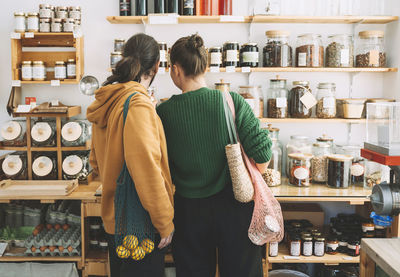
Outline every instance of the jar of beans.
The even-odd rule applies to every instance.
[[[288,155],[290,172],[289,179],[289,183],[292,185],[302,187],[306,187],[310,186],[311,182],[311,159],[314,157],[310,154],[294,153]]]
[[[315,34],[304,34],[298,36],[296,46],[297,44],[296,51],[296,67],[323,67],[324,63],[324,50],[321,38],[321,35]]]
[[[293,83],[293,87],[289,93],[289,113],[291,117],[296,118],[310,118],[312,114],[312,109],[308,108],[304,105],[302,97],[306,94],[308,93],[312,93],[308,81],[294,81]]]
[[[270,80],[270,87],[267,94],[267,100],[264,96],[264,106],[265,104],[264,110],[265,116],[269,118],[286,118],[288,115],[288,102],[287,104],[288,91],[286,85],[286,79],[280,79],[278,75],[277,78]]]
[[[264,67],[292,67],[292,48],[288,42],[290,33],[286,31],[275,30],[271,30],[266,32],[267,42],[263,50],[263,63]]]
[[[386,67],[386,55],[384,45],[384,31],[363,31],[359,33],[359,37],[358,46],[356,52],[356,67]]]

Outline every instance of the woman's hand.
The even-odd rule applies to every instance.
[[[173,237],[174,231],[167,237],[166,238],[162,238],[158,246],[159,250],[160,249],[167,247],[171,242]]]

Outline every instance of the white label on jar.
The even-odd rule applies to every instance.
[[[45,67],[43,66],[33,66],[32,73],[33,80],[34,79],[45,79],[46,77]]]
[[[51,25],[51,32],[61,32],[61,28],[62,24],[61,23],[57,23],[53,22]]]
[[[98,241],[94,240],[90,240],[90,244],[93,245],[98,245]]]
[[[374,231],[375,230],[374,226],[362,226],[362,230],[363,232]]]
[[[294,170],[294,176],[299,180],[303,180],[309,177],[309,170],[303,167],[300,167]]]
[[[323,100],[323,108],[334,108],[336,105],[336,99],[333,97],[324,97]]]
[[[285,97],[280,97],[276,98],[276,107],[279,108],[286,108],[287,106],[287,98]]]
[[[70,77],[75,77],[76,75],[76,65],[74,64],[68,64],[67,67],[67,76]]]
[[[298,56],[298,66],[306,66],[307,64],[307,53],[299,53]]]
[[[240,61],[238,59],[238,50],[226,50],[226,61],[229,62],[236,62]]]
[[[106,242],[101,242],[98,244],[102,247],[108,247],[108,243]]]
[[[50,32],[50,23],[40,23],[40,29],[39,27],[40,32]]]
[[[165,50],[160,50],[160,62],[167,62],[167,51]]]
[[[351,175],[354,176],[358,177],[363,175],[364,173],[364,166],[358,163],[354,163],[351,167]]]
[[[335,243],[336,244],[327,243],[327,247],[333,249],[331,250],[336,250],[338,248],[339,244]]]
[[[32,79],[32,66],[22,66],[22,79]]]
[[[210,72],[213,73],[219,73],[220,71],[220,70],[219,66],[211,66],[210,68]]]
[[[348,243],[346,242],[339,242],[339,246],[342,246],[347,247]]]
[[[70,11],[69,14],[69,18],[77,19],[81,19],[81,15],[80,11],[76,10],[77,11]]]
[[[278,255],[278,242],[271,242],[269,245],[269,256],[274,257]]]
[[[66,32],[73,32],[74,30],[74,24],[72,23],[64,23],[63,26],[63,31]]]
[[[300,249],[301,251],[301,243],[299,242],[291,242],[290,251],[290,255],[293,256],[299,256],[301,252]]]
[[[348,244],[348,248],[354,250],[358,250],[360,248],[359,245],[354,245]]]
[[[342,49],[340,50],[341,52],[341,60],[340,62],[342,66],[348,66],[350,63],[350,50],[348,49]]]
[[[258,52],[243,52],[242,55],[242,62],[247,63],[258,63],[259,61],[259,56]]]
[[[55,66],[55,78],[58,79],[65,79],[66,77],[66,67],[64,66]]]
[[[218,52],[212,52],[210,55],[210,63],[214,65],[221,65],[222,63],[222,53]]]
[[[14,24],[15,22],[14,28],[16,32],[24,32],[26,27],[26,23],[25,18],[24,16],[17,16],[16,18],[15,16]]]
[[[51,18],[52,14],[52,11],[49,9],[40,9],[39,12],[39,17],[42,18]]]
[[[39,18],[37,17],[35,17],[31,16],[33,17],[28,17],[27,24],[27,29],[30,31],[38,31],[39,29]]]
[[[313,251],[312,252],[313,248],[312,250],[313,242],[311,241],[307,242],[304,242],[303,245],[303,255],[306,256],[311,256]]]
[[[317,256],[323,256],[325,252],[324,250],[325,250],[324,248],[325,246],[323,242],[317,242],[319,241],[315,242],[314,247],[314,255]]]

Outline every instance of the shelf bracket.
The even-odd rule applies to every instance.
[[[149,34],[147,32],[148,24],[147,24],[145,19],[143,18],[141,19],[144,31],[144,34]]]

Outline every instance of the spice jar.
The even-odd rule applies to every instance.
[[[18,33],[22,33],[25,32],[26,28],[26,20],[25,13],[21,12],[15,12],[14,15],[14,31]]]
[[[329,187],[336,188],[348,188],[350,185],[350,178],[351,180],[350,171],[353,157],[348,155],[335,154],[327,157],[328,159],[328,178],[327,183]]]
[[[285,31],[278,31],[272,30],[274,31],[267,31],[266,34],[267,38],[267,42],[263,50],[263,63],[264,67],[288,67],[292,66],[292,49],[288,42],[289,36],[289,32]]]
[[[261,93],[261,87],[259,86],[239,86],[239,90],[238,92],[245,100],[250,106],[252,109],[254,114],[256,118],[262,117],[262,113],[261,111],[263,107],[263,106],[260,99]]]
[[[323,67],[324,63],[324,49],[322,43],[321,36],[316,34],[306,34],[297,36],[296,59],[296,67]]]
[[[220,47],[210,47],[208,51],[208,61],[209,67],[222,67],[222,48]]]
[[[42,32],[47,33],[51,31],[51,19],[49,18],[41,18],[40,21],[39,27],[39,31]]]
[[[357,238],[353,238],[348,241],[348,255],[355,257],[360,255],[360,240]]]
[[[27,141],[26,134],[26,121],[22,120],[13,120],[7,122],[2,125],[0,131],[0,135],[3,140],[1,141],[1,145],[4,146],[26,146]]]
[[[51,28],[51,32],[56,33],[62,32],[62,19],[58,18],[54,18],[53,20],[52,18]]]
[[[306,187],[310,186],[311,178],[311,160],[313,156],[310,154],[297,153],[293,153],[288,155],[289,161],[290,174],[289,177],[289,183],[292,185],[302,187]]]
[[[309,82],[307,81],[294,81],[293,84],[294,87],[290,90],[289,95],[289,113],[291,117],[296,118],[310,118],[312,114],[312,109],[307,109],[307,107],[303,104],[302,99],[303,96],[307,93],[312,93],[310,88],[309,87]]]
[[[222,92],[228,92],[229,94],[230,90],[230,83],[225,83],[223,79],[220,79],[220,83],[215,83],[215,88],[216,90],[220,90]]]
[[[270,242],[269,245],[269,255],[270,257],[274,257],[278,256],[278,242]]]
[[[323,237],[315,237],[314,240],[314,255],[320,257],[324,256],[325,254],[325,238]]]
[[[66,73],[66,67],[65,62],[61,61],[57,61],[55,62],[54,73],[54,78],[57,80],[63,80],[67,78]]]
[[[68,10],[69,18],[76,19],[76,20],[80,20],[81,18],[81,7],[77,6],[72,6],[68,8]]]
[[[270,86],[267,93],[267,97],[264,97],[264,109],[267,111],[265,115],[269,118],[286,118],[288,115],[288,110],[287,106],[288,106],[287,100],[288,92],[286,85],[286,79],[280,79],[278,75],[275,79],[270,79]]]
[[[38,13],[28,13],[27,22],[27,31],[30,32],[38,32],[39,30],[39,18]]]
[[[302,239],[302,255],[305,256],[312,256],[313,252],[313,238],[310,236],[304,236]]]
[[[223,56],[224,66],[226,67],[230,66],[237,67],[239,66],[239,43],[235,42],[226,42],[223,47]]]
[[[35,123],[31,129],[32,145],[35,146],[55,146],[56,138],[55,126],[55,122],[45,121],[39,121]]]
[[[40,19],[51,19],[52,17],[52,12],[49,4],[40,4],[39,7],[39,15]]]
[[[315,143],[313,144],[313,148],[312,155],[313,153],[312,166],[312,180],[315,182],[321,183],[325,183],[327,181],[328,175],[328,163],[327,156],[331,155],[332,153],[332,149],[330,145],[326,143],[320,142],[319,143]]]
[[[301,252],[301,239],[299,235],[296,234],[292,236],[291,235],[289,247],[289,251],[291,256],[300,256]]]
[[[359,37],[358,46],[356,52],[356,67],[386,67],[386,55],[384,47],[384,31],[363,31],[359,33]]]
[[[347,240],[348,240],[346,236],[342,235],[338,238],[339,242],[338,252],[343,254],[347,253],[348,249],[347,248],[348,244]]]
[[[21,75],[23,81],[31,81],[33,76],[32,77],[33,72],[32,65],[32,61],[23,61],[21,67]]]
[[[112,69],[115,69],[116,66],[120,60],[122,60],[123,57],[121,52],[112,52],[110,58],[110,65]]]
[[[67,66],[67,78],[70,79],[75,79],[76,77],[76,63],[74,59],[68,59]]]
[[[26,180],[28,179],[27,168],[27,157],[26,153],[20,152],[14,152],[14,153],[7,155],[3,161],[2,162],[1,167],[2,171],[7,179],[16,180]]]
[[[372,219],[368,219],[362,223],[362,234],[364,238],[373,238],[375,235],[375,225]]]
[[[71,18],[66,18],[64,19],[63,20],[63,32],[71,32],[71,34],[74,30],[74,24],[75,20]]]
[[[334,255],[338,253],[339,243],[338,239],[335,237],[329,237],[327,241],[326,242],[326,254]]]
[[[286,159],[286,175],[289,176],[290,174],[289,160],[288,155],[294,153],[306,153],[311,154],[312,152],[312,145],[309,141],[309,138],[306,136],[292,135],[286,147],[286,152],[287,156]]]
[[[38,154],[33,158],[32,167],[33,179],[36,180],[56,180],[58,179],[57,170],[57,163],[56,154],[51,152],[46,152],[46,154]]]
[[[32,73],[32,79],[35,81],[42,81],[46,80],[46,69],[43,61],[35,61],[33,62]]]
[[[56,10],[56,18],[64,19],[68,18],[68,8],[66,7],[57,7]]]
[[[317,96],[318,104],[317,102],[316,114],[318,118],[335,118],[336,116],[336,98],[335,93],[336,87],[335,83],[319,83],[318,87]]]
[[[243,44],[240,50],[240,66],[243,67],[258,67],[259,63],[259,49],[257,43],[245,43],[247,44]]]
[[[354,57],[353,37],[350,35],[338,34],[340,35],[334,35],[328,36],[328,45],[326,48],[326,66],[329,67],[341,68],[346,67],[354,67]]]
[[[115,39],[114,42],[114,51],[117,52],[121,52],[123,51],[124,43],[125,45],[125,40],[123,39]],[[165,44],[165,48],[166,50],[166,46]],[[160,42],[159,45],[161,44]],[[161,46],[160,49],[161,51]],[[161,55],[161,52],[160,53]]]

